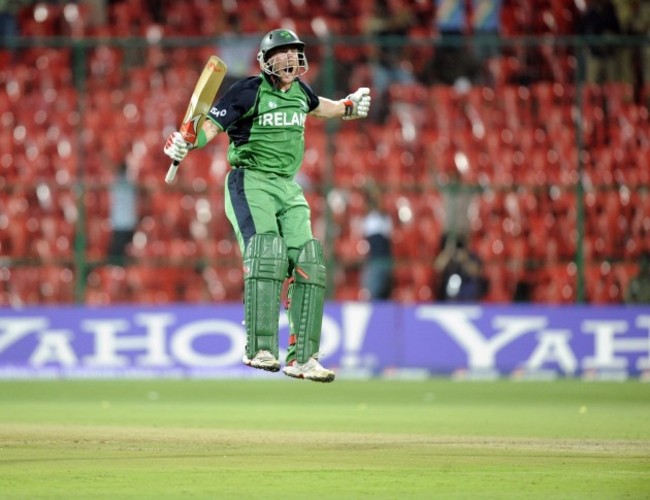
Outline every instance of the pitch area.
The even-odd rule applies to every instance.
[[[184,380],[0,382],[0,498],[140,498],[278,498],[367,499],[422,498],[650,498],[650,386],[636,381],[621,383],[591,383],[569,380],[553,382],[455,382],[441,378],[420,382],[390,381],[340,381],[324,385],[269,376],[259,380]]]

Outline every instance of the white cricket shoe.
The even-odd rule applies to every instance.
[[[283,373],[288,376],[296,378],[306,379],[312,381],[328,383],[333,381],[335,377],[335,373],[332,371],[325,368],[314,358],[310,358],[306,363],[300,364],[295,360],[283,368]]]
[[[254,368],[268,371],[275,372],[279,371],[280,367],[280,363],[270,351],[266,350],[261,350],[250,360],[245,353],[242,359],[243,363]]]

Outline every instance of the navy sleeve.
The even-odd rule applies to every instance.
[[[257,76],[252,76],[237,81],[214,103],[208,114],[208,118],[217,124],[222,130],[227,131],[230,126],[246,114],[254,107],[258,90],[262,80]]]
[[[319,98],[310,86],[301,80],[298,80],[299,84],[301,88],[308,98],[309,112],[313,111],[315,109],[319,106],[320,102]]]

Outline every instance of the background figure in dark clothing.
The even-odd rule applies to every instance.
[[[362,293],[370,300],[385,300],[390,298],[392,290],[392,277],[393,263],[391,241],[393,225],[390,216],[382,210],[376,200],[371,198],[369,202],[369,210],[363,224],[363,233],[369,247],[362,271]]]
[[[639,262],[639,270],[637,274],[629,283],[627,290],[625,290],[625,302],[629,304],[650,304],[650,252],[646,252],[641,255]]]
[[[446,235],[443,239],[443,248],[436,260],[434,266],[440,277],[437,296],[440,301],[461,302],[472,302],[479,301],[486,293],[486,282],[482,274],[482,265],[478,257],[469,250],[463,237]]]
[[[587,7],[578,22],[578,33],[590,37],[599,37],[601,41],[606,41],[605,37],[609,35],[617,36],[622,34],[621,27],[617,11],[611,0],[588,0]],[[619,70],[618,47],[598,43],[599,40],[590,40],[593,44],[588,48],[587,67],[587,81],[591,83],[602,83],[619,80],[622,74]]]
[[[456,84],[460,81],[475,81],[479,73],[479,66],[464,37],[468,34],[470,26],[468,6],[464,0],[435,0],[436,12],[434,22],[434,28],[439,36],[435,49],[435,55],[429,69],[423,78],[427,83],[441,83],[451,85]]]

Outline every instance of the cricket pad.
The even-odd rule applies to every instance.
[[[288,261],[286,244],[278,235],[264,233],[254,235],[250,240],[244,254],[244,296],[245,322],[247,337],[246,353],[250,360],[261,350],[269,350],[277,359],[279,355],[278,336],[279,320],[282,285],[287,276],[288,268]]]
[[[318,354],[320,343],[326,283],[326,273],[322,245],[317,239],[311,239],[301,249],[298,255],[293,272],[294,280],[290,288],[290,301],[288,311],[291,336],[295,338],[295,346],[289,345],[288,362],[295,356],[298,363],[306,363],[309,358]]]

